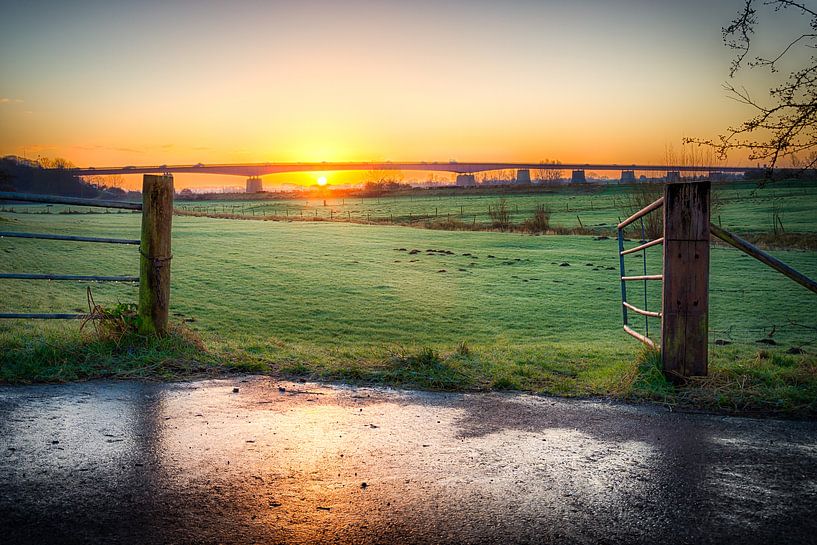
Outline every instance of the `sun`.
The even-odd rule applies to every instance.
[[[317,184],[320,186],[324,186],[327,184],[327,180],[326,176],[320,176],[317,180]]]

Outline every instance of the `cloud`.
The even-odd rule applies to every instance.
[[[0,97],[0,104],[23,103],[22,102],[24,101],[22,99],[18,99],[5,97]]]

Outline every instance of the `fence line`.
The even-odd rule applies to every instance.
[[[0,238],[6,237],[114,244],[139,245],[140,263],[140,276],[111,276],[23,273],[0,273],[0,279],[55,280],[109,282],[130,282],[139,284],[139,302],[137,310],[140,320],[140,333],[162,335],[166,332],[168,322],[170,271],[171,224],[173,212],[173,176],[146,175],[143,178],[142,203],[79,198],[53,195],[45,195],[11,192],[0,192],[0,200],[4,200],[136,210],[142,210],[141,233],[140,240],[35,233],[9,232],[0,232]],[[62,313],[0,313],[0,319],[87,319],[90,314]]]

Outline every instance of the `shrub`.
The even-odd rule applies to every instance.
[[[523,222],[523,230],[533,233],[542,233],[547,232],[550,228],[551,209],[544,204],[538,204],[532,218]]]
[[[663,184],[647,183],[639,183],[632,187],[618,203],[618,206],[625,217],[628,217],[656,201],[663,196]],[[661,208],[642,217],[644,229],[644,239],[653,240],[663,236],[663,214]],[[641,221],[637,221],[628,228],[635,232],[637,237],[641,238]]]
[[[492,222],[492,226],[503,231],[508,230],[510,226],[510,213],[506,198],[502,197],[495,205],[489,207],[488,211]]]

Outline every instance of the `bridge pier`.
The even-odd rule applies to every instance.
[[[530,169],[519,169],[516,173],[516,179],[515,183],[519,185],[527,185],[531,184]]]
[[[670,183],[676,183],[681,182],[681,176],[680,171],[667,171],[666,174],[666,181]]]
[[[245,193],[258,193],[263,191],[263,185],[260,176],[252,176],[247,179]]]
[[[620,180],[621,183],[634,183],[636,180],[635,171],[631,170],[622,170]]]
[[[571,177],[571,183],[585,183],[586,181],[585,171],[582,169],[578,170],[573,170]]]
[[[455,185],[458,187],[473,187],[477,185],[474,174],[457,174],[456,179]]]

